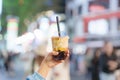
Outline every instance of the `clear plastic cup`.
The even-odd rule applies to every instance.
[[[52,45],[53,51],[59,52],[60,53],[56,56],[53,57],[57,60],[64,60],[66,58],[68,51],[68,43],[69,37],[67,36],[63,36],[65,37],[52,37]]]

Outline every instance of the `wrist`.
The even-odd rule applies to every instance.
[[[38,72],[42,77],[46,78],[47,75],[51,68],[49,67],[45,61],[44,60],[41,64],[39,69]]]

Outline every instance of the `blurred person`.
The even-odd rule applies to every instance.
[[[75,64],[75,70],[76,72],[79,71],[79,54],[78,54],[76,55],[75,56],[75,62],[74,60]]]
[[[117,56],[115,54],[113,46],[111,42],[107,41],[104,43],[104,47],[102,48],[104,48],[104,52],[103,53],[100,57],[100,62],[99,63],[101,72],[100,73],[100,80],[116,80],[116,78],[114,74],[114,73],[118,67]]]
[[[100,80],[99,77],[99,58],[101,54],[101,50],[98,48],[97,48],[94,53],[94,55],[92,61],[92,80]]]
[[[85,53],[85,57],[86,67],[86,75],[87,77],[86,76],[87,79],[91,78],[92,65],[91,63],[93,56],[93,49],[89,48],[88,47]]]
[[[77,74],[84,75],[86,74],[86,70],[85,65],[86,67],[85,60],[85,56],[83,54],[79,54],[78,61],[78,65],[79,73]]]
[[[71,54],[69,58],[70,61],[73,61],[74,59],[73,49],[71,48],[69,48],[70,54]]]
[[[118,70],[115,71],[115,75],[117,79],[118,80],[120,80],[120,49],[117,49],[115,53],[116,53],[117,57],[117,60],[119,64]]]
[[[8,52],[6,53],[8,54],[5,61],[5,67],[6,71],[9,71],[10,60],[11,60],[9,56]]]
[[[8,52],[6,53],[8,53],[8,57],[6,58],[5,65],[6,70],[9,74],[10,71],[10,74],[13,70],[13,62],[14,56],[12,51]]]
[[[77,54],[72,51],[71,55],[70,56],[70,62],[71,72],[78,72],[79,70],[79,56],[80,56],[77,52]]]
[[[73,73],[78,70],[77,59],[77,55],[74,53],[72,49],[71,48],[69,60],[70,60],[70,72]]]
[[[9,73],[11,66],[11,56],[10,52],[8,52],[8,56],[5,63],[6,71],[8,71]]]
[[[2,51],[0,51],[0,69],[4,69],[4,57]]]
[[[65,61],[69,56],[69,52],[68,51],[67,56],[65,60],[58,60],[58,61],[53,58],[53,56],[58,55],[58,52],[52,52],[50,53],[49,53],[47,57],[44,58],[37,72],[36,72],[32,75],[27,78],[27,80],[45,80],[45,79],[47,76],[50,70],[56,66],[57,65]]]

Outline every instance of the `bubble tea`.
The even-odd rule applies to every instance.
[[[68,51],[68,43],[69,37],[67,36],[63,36],[65,37],[52,37],[52,45],[53,51],[55,51],[59,53],[58,55],[52,57],[56,60],[63,60],[67,57]]]
[[[53,56],[54,59],[57,60],[63,60],[67,57],[68,51],[68,41],[69,37],[67,36],[62,36],[60,32],[59,21],[58,15],[56,18],[57,24],[58,33],[58,37],[52,37],[52,43],[53,51],[55,51],[59,53],[57,56]]]

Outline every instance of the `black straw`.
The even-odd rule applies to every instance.
[[[59,24],[59,20],[58,16],[56,17],[57,25],[58,33],[59,37],[61,37]]]

